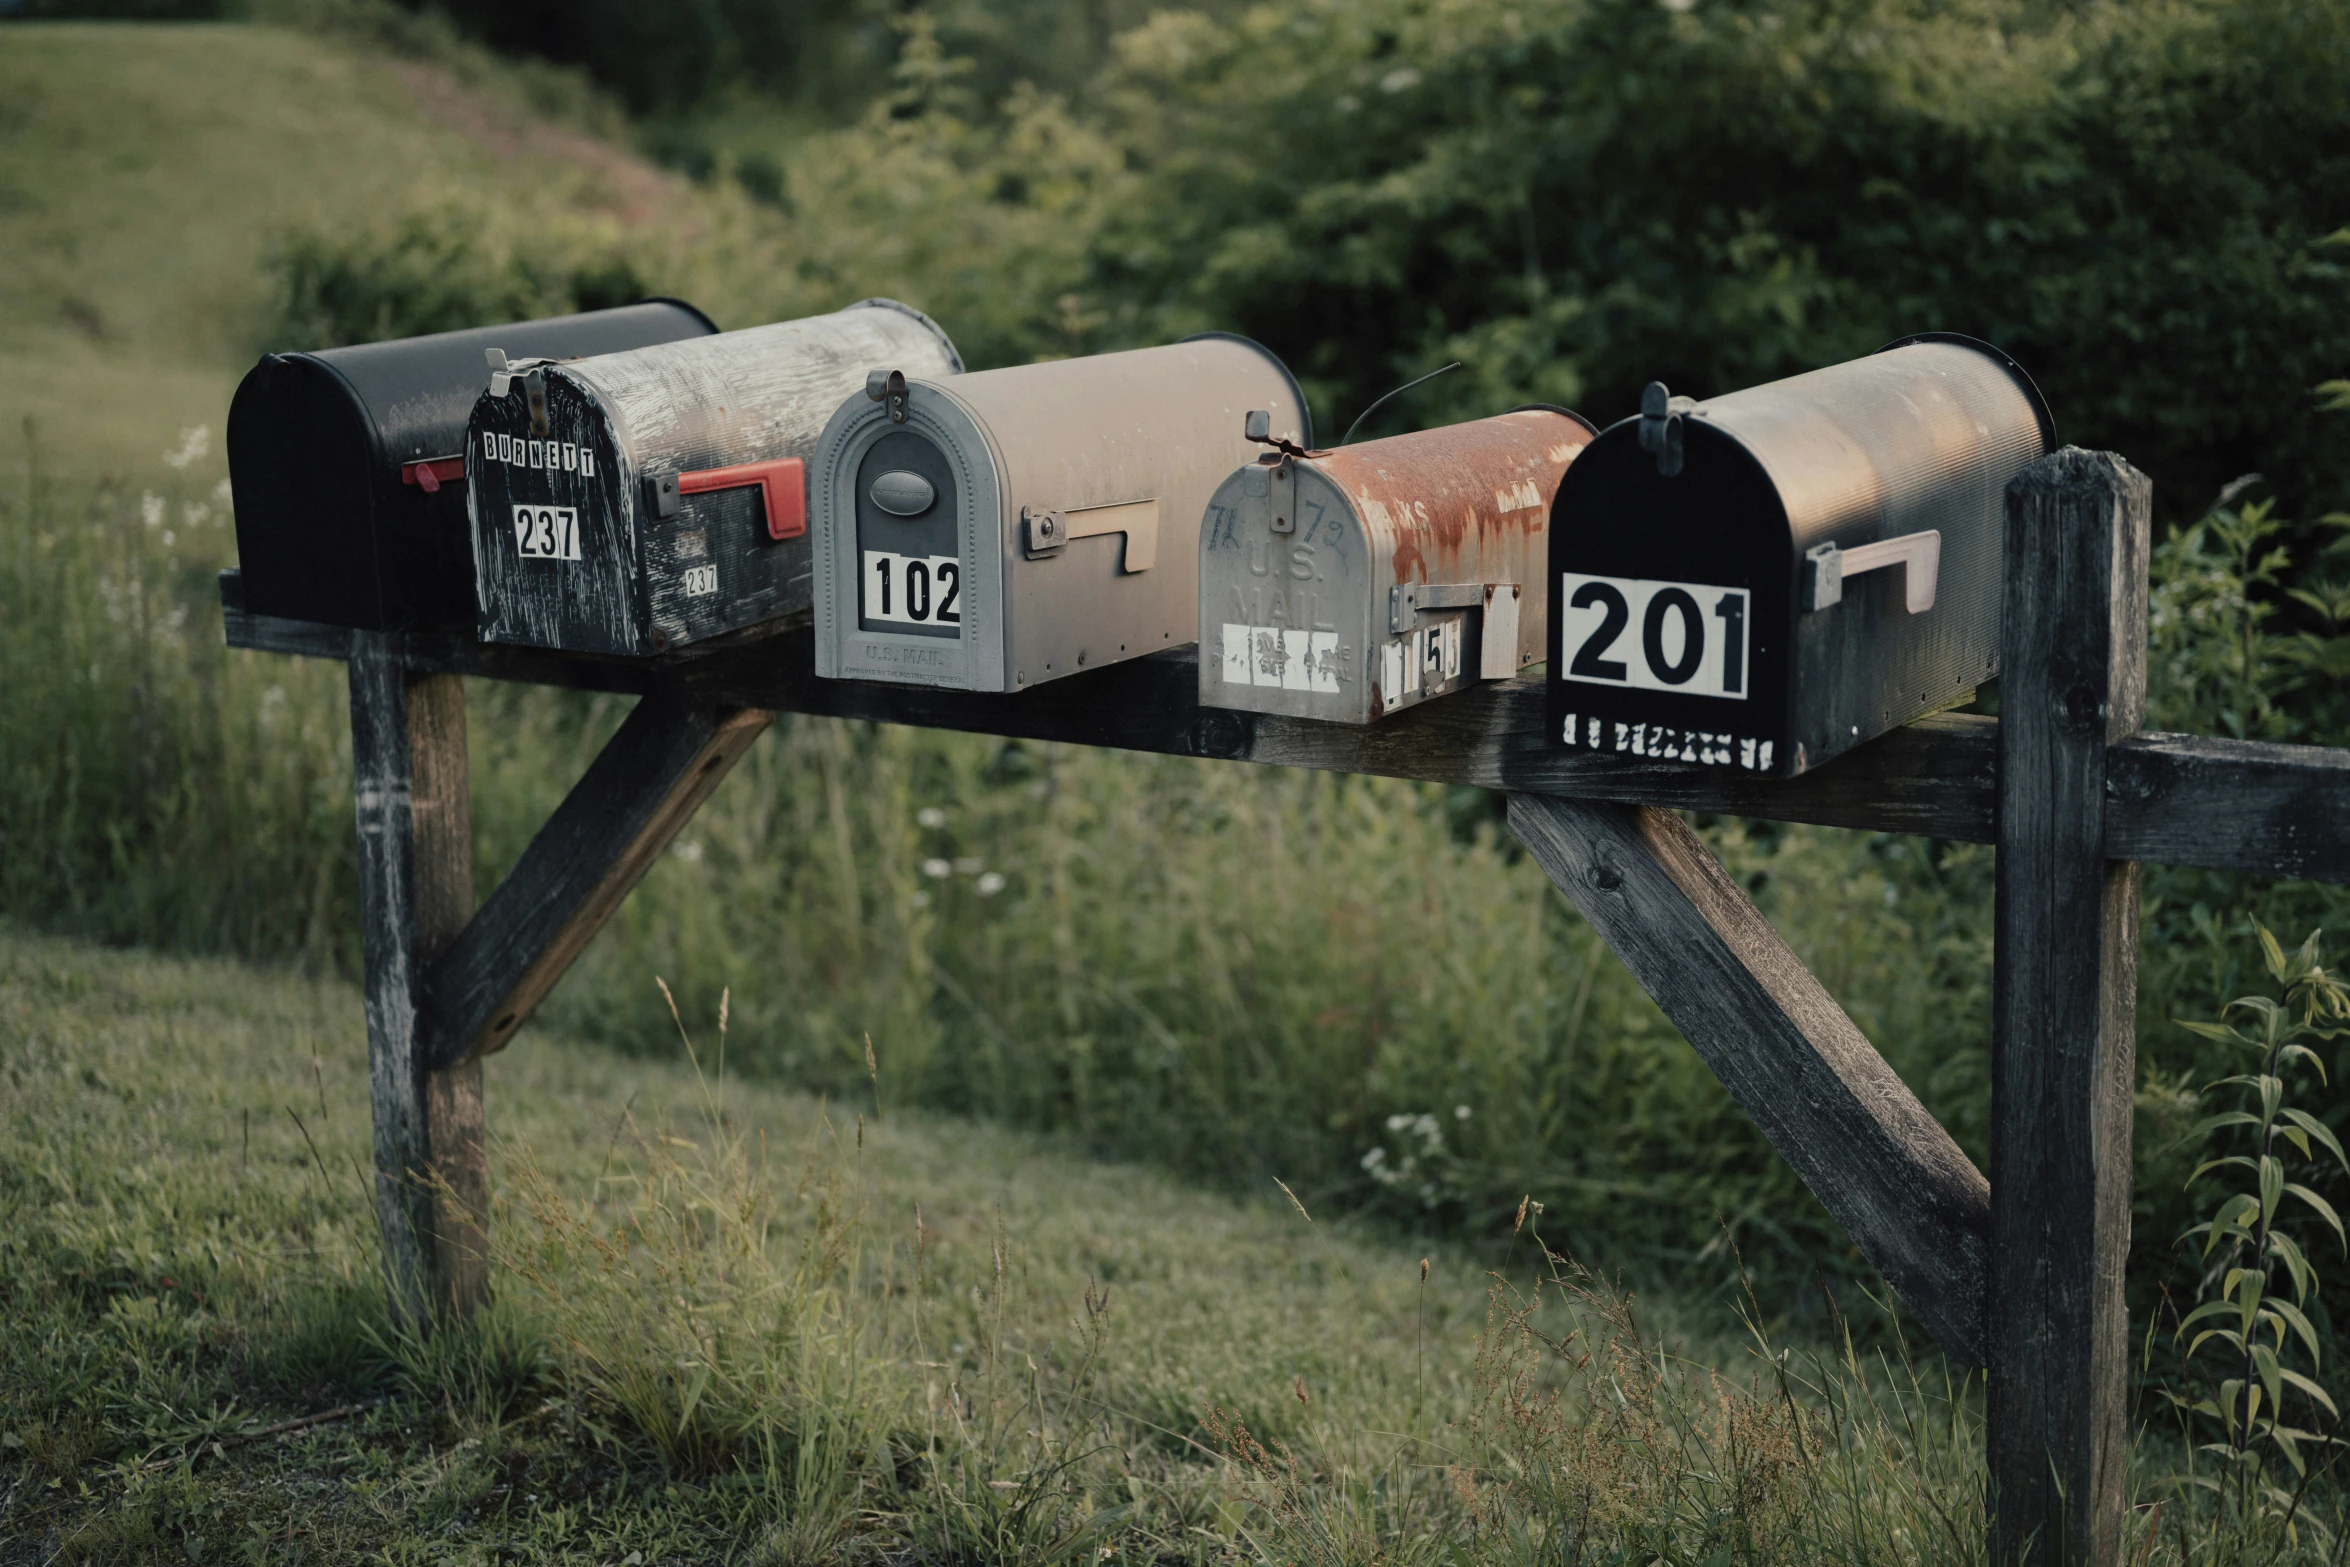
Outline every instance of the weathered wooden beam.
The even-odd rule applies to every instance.
[[[1782,780],[1549,746],[1539,680],[1493,682],[1363,729],[1199,707],[1194,656],[1189,649],[1091,671],[1016,696],[957,693],[813,677],[812,634],[804,627],[660,661],[623,661],[479,644],[457,633],[408,634],[408,656],[417,670],[630,694],[681,690],[738,706],[1486,787],[1520,793],[1614,801],[1986,843],[1996,839],[1998,726],[1991,718],[1948,714],[1916,721],[1804,777]],[[2350,751],[2143,733],[2110,748],[2106,852],[2108,857],[2350,884]],[[311,656],[346,656],[348,632],[230,611],[227,625],[232,646]]]
[[[421,1030],[435,1063],[473,1062],[506,1043],[771,720],[763,709],[724,709],[670,690],[642,698],[475,917],[431,968],[423,985]]]
[[[364,954],[364,994],[373,1117],[374,1196],[393,1306],[403,1321],[422,1325],[438,1315],[464,1315],[486,1300],[488,1187],[482,1085],[478,1063],[436,1070],[420,1039],[417,992],[421,970],[463,927],[472,910],[470,819],[462,683],[452,675],[415,676],[405,669],[398,633],[347,632]]]
[[[1509,800],[1509,825],[1535,860],[1608,944],[1784,1157],[1955,1361],[1982,1365],[1990,1190],[1986,1180],[1783,941],[1695,834],[1672,812],[1652,807],[1573,802],[1519,794]]]
[[[2109,1567],[2120,1560],[2128,1440],[2126,1391],[2129,1344],[2123,1284],[2130,1232],[2138,879],[2136,865],[2108,858],[2108,775],[2114,745],[2136,731],[2144,712],[2151,483],[2117,456],[2066,447],[2034,464],[2008,488],[1992,1058],[1992,1187],[1988,1407],[1993,1561]]]
[[[2350,750],[2142,732],[2107,748],[2104,853],[2108,859],[2191,865],[2284,878],[2350,883]]]

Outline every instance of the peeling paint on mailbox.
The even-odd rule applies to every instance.
[[[1202,705],[1364,724],[1483,679],[1508,678],[1542,655],[1545,607],[1542,583],[1552,498],[1569,466],[1592,436],[1591,425],[1565,410],[1530,407],[1492,418],[1326,451],[1270,451],[1225,479],[1208,506],[1200,537],[1199,693]]]
[[[947,335],[924,314],[893,301],[873,298],[832,314],[568,363],[504,361],[477,402],[465,447],[481,640],[586,652],[648,655],[808,612],[811,602],[805,461],[831,412],[880,364],[902,365],[933,377],[957,374],[962,363]]]

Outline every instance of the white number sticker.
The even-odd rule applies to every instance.
[[[1713,585],[1564,573],[1561,580],[1562,680],[1742,700],[1748,695],[1750,659],[1749,594],[1743,589]]]
[[[1227,623],[1222,624],[1222,677],[1226,683],[1336,695],[1350,676],[1343,663],[1336,633]]]
[[[577,561],[580,557],[576,508],[517,504],[514,508],[514,532],[521,557]]]
[[[865,620],[917,625],[959,625],[962,620],[960,598],[960,561],[954,556],[915,557],[865,550],[861,590],[861,614]]]
[[[716,593],[718,588],[718,575],[715,565],[703,565],[687,568],[682,575],[683,591],[688,596],[702,596]]]

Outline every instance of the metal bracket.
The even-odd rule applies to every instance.
[[[1515,677],[1519,670],[1518,647],[1523,587],[1514,583],[1476,584],[1414,584],[1398,584],[1390,588],[1390,632],[1399,635],[1413,630],[1421,611],[1476,609],[1481,611],[1480,639],[1475,678],[1485,680]]]
[[[1488,587],[1484,584],[1454,584],[1446,585],[1413,583],[1396,585],[1390,588],[1390,631],[1399,634],[1411,630],[1420,611],[1462,608],[1483,608],[1487,601]]]
[[[493,398],[502,398],[508,395],[512,381],[534,368],[554,361],[541,357],[527,357],[510,361],[502,349],[489,348],[485,350],[485,358],[491,372],[487,394]]]
[[[1125,535],[1122,571],[1132,575],[1155,567],[1159,530],[1159,502],[1156,498],[1066,511],[1023,509],[1022,518],[1027,553],[1032,559],[1061,554],[1072,540],[1111,534]]]
[[[1842,601],[1844,579],[1886,567],[1904,567],[1906,613],[1918,614],[1930,611],[1936,602],[1941,538],[1939,531],[1931,529],[1844,550],[1831,542],[1808,549],[1805,558],[1804,606],[1806,610],[1823,610]]]

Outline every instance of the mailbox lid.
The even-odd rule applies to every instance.
[[[942,377],[960,371],[961,358],[943,329],[921,312],[891,299],[869,299],[828,314],[543,367],[548,429],[560,460],[518,464],[488,456],[530,436],[525,381],[518,376],[502,400],[480,393],[466,450],[482,639],[615,654],[657,652],[809,609],[810,554],[803,522],[785,537],[772,532],[763,490],[743,485],[678,495],[675,515],[657,519],[646,510],[646,480],[811,456],[828,419],[879,364]],[[518,541],[522,508],[553,507],[578,534],[562,541],[578,558],[522,558]],[[791,499],[804,520],[809,500],[804,469]]]
[[[678,300],[655,300],[616,309],[306,353],[265,356],[239,385],[226,436],[247,605],[255,612],[374,629],[472,621],[471,550],[462,480],[429,491],[415,481],[411,464],[461,459],[468,416],[486,375],[485,350],[499,347],[511,357],[570,358],[707,335],[716,328],[699,310]]]

